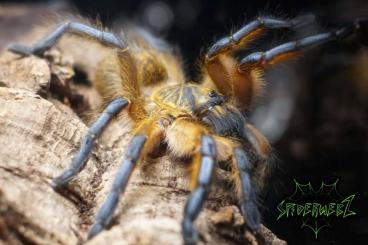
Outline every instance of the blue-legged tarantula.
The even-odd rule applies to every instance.
[[[192,225],[198,216],[209,193],[211,181],[216,163],[222,161],[229,162],[233,172],[232,178],[237,188],[240,209],[250,230],[257,231],[260,225],[261,216],[257,203],[257,194],[262,188],[267,172],[267,163],[270,152],[270,145],[264,136],[248,123],[245,112],[260,92],[263,84],[262,75],[265,68],[294,57],[307,48],[349,35],[353,32],[356,25],[346,26],[331,32],[323,33],[280,45],[264,52],[255,52],[238,61],[233,55],[264,33],[266,29],[296,28],[310,21],[310,18],[298,18],[290,20],[284,20],[273,18],[258,18],[244,26],[231,35],[216,42],[209,48],[203,60],[203,80],[197,83],[185,81],[180,63],[170,51],[157,44],[157,40],[143,35],[130,39],[77,22],[63,23],[43,39],[31,47],[13,44],[8,48],[17,54],[41,56],[57,42],[63,34],[68,33],[94,39],[111,48],[111,54],[98,65],[94,81],[95,86],[104,99],[107,106],[95,123],[91,126],[69,168],[52,182],[52,187],[56,190],[61,188],[80,172],[87,162],[96,140],[111,120],[125,109],[134,122],[134,134],[110,192],[106,200],[96,215],[95,222],[88,235],[88,239],[94,237],[110,223],[119,200],[140,157],[157,151],[165,144],[170,153],[176,157],[191,157],[191,184],[192,192],[185,206],[182,224],[182,233],[185,244],[195,244],[199,237]],[[143,92],[148,86],[153,96],[145,97]]]

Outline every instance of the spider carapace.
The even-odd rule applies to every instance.
[[[195,84],[187,83],[185,84],[181,84],[173,85],[160,89],[154,93],[153,92],[152,100],[156,105],[158,110],[162,110],[163,112],[175,117],[175,118],[182,117],[187,117],[193,119],[193,120],[198,119],[203,122],[205,113],[216,111],[219,107],[223,107],[225,102],[224,97],[219,94],[214,90],[206,88]]]
[[[314,17],[304,16],[295,19],[285,20],[265,17],[256,19],[245,25],[231,35],[216,42],[210,47],[202,60],[202,80],[197,83],[186,82],[179,61],[166,43],[145,31],[139,30],[127,33],[122,37],[112,32],[103,31],[88,24],[77,22],[67,22],[60,25],[42,40],[31,46],[13,44],[9,46],[10,51],[23,55],[36,55],[41,56],[57,42],[63,34],[68,33],[95,40],[111,49],[110,54],[100,62],[95,71],[94,85],[104,99],[106,108],[90,128],[69,168],[53,181],[51,185],[56,190],[61,188],[80,172],[87,162],[96,140],[112,118],[118,115],[125,109],[134,123],[133,136],[107,198],[95,217],[95,222],[88,234],[88,239],[95,236],[109,225],[121,195],[125,190],[130,176],[141,156],[157,152],[162,145],[166,145],[167,152],[177,157],[191,159],[191,193],[185,206],[182,224],[182,233],[185,244],[196,244],[199,235],[192,226],[198,216],[208,195],[213,174],[218,162],[227,162],[232,170],[232,177],[239,200],[239,205],[247,226],[255,232],[259,229],[261,217],[257,202],[257,195],[264,185],[270,152],[270,146],[265,137],[254,127],[248,123],[245,113],[262,89],[262,72],[268,67],[296,56],[306,49],[351,34],[359,23],[342,27],[333,31],[307,37],[277,46],[267,51],[252,53],[239,60],[234,57],[236,53],[269,29],[295,29],[307,24]]]
[[[152,98],[155,104],[160,107],[166,108],[175,114],[180,113],[189,115],[195,117],[196,108],[199,108],[201,104],[203,105],[209,102],[211,96],[214,97],[223,98],[216,96],[215,91],[206,89],[206,88],[197,85],[191,84],[177,84],[179,85],[174,85],[161,89],[157,91],[153,94]]]

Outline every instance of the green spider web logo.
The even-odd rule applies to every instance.
[[[355,196],[355,193],[344,198],[337,190],[338,178],[333,184],[326,184],[322,181],[320,188],[315,190],[310,183],[304,184],[298,183],[294,178],[295,189],[292,194],[279,203],[276,209],[280,212],[277,219],[286,218],[298,217],[302,220],[301,228],[308,228],[313,232],[316,240],[320,231],[325,228],[331,228],[331,222],[332,218],[345,218],[356,214],[356,212],[350,210],[352,202]]]

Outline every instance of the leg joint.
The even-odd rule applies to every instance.
[[[202,157],[199,175],[198,178],[198,184],[201,186],[203,186],[207,187],[209,184],[212,178],[214,169],[214,160],[213,158],[208,156],[203,156],[205,157]]]
[[[212,137],[207,135],[203,135],[201,141],[201,152],[202,156],[206,156],[215,157],[216,155],[216,148],[215,143]]]
[[[116,114],[130,103],[127,99],[123,98],[119,98],[114,100],[106,107],[105,112],[111,114],[111,115],[115,115]]]
[[[132,159],[133,162],[137,161],[139,157],[145,143],[147,139],[147,136],[145,135],[136,135],[132,140],[129,146],[128,147],[127,153],[127,157]]]

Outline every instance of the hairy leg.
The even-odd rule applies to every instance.
[[[97,213],[94,224],[88,234],[87,239],[91,239],[108,226],[112,219],[121,195],[125,191],[130,177],[141,155],[147,155],[156,149],[161,142],[163,131],[159,127],[155,118],[149,118],[145,120],[138,122],[135,128],[133,137],[129,145],[125,156],[120,168],[117,173],[109,194]]]
[[[253,230],[253,231],[257,231],[259,228],[261,220],[261,215],[257,203],[257,195],[258,189],[256,183],[251,176],[252,170],[253,172],[253,167],[247,154],[243,149],[239,147],[234,150],[234,158],[233,162],[237,166],[233,166],[234,176],[234,180],[237,186],[240,203],[240,208],[245,219],[247,226]]]
[[[359,33],[365,31],[368,20],[364,19],[357,19],[350,24],[333,31],[327,32],[306,37],[299,40],[285,43],[275,47],[267,51],[263,52],[256,52],[246,56],[246,57],[241,60],[239,68],[241,70],[251,69],[253,67],[257,66],[261,67],[265,67],[279,63],[292,58],[296,56],[306,50],[310,48],[317,46],[322,45],[330,41],[342,39],[354,33],[355,32]]]
[[[91,239],[104,229],[110,222],[113,216],[115,210],[119,201],[119,197],[125,190],[129,179],[139,158],[144,145],[147,139],[147,135],[136,135],[132,140],[128,148],[127,153],[117,174],[112,187],[109,194],[104,203],[97,213],[94,224],[90,230],[87,239]]]
[[[233,53],[244,47],[249,43],[264,33],[266,29],[272,29],[289,28],[293,29],[309,23],[314,20],[314,16],[310,15],[306,15],[292,20],[284,20],[267,17],[260,17],[242,27],[233,34],[218,41],[212,46],[209,49],[206,55],[204,63],[205,79],[205,85],[209,87],[213,87],[228,98],[233,98],[235,99],[234,103],[239,107],[244,109],[249,106],[253,98],[263,84],[259,71],[246,74],[239,74],[237,69],[238,65],[236,60],[232,57]]]
[[[267,51],[263,52],[256,52],[251,54],[247,56],[241,60],[239,69],[242,70],[250,69],[255,66],[259,66],[264,67],[272,65],[287,60],[296,56],[306,49],[311,48],[315,46],[321,45],[332,40],[343,38],[351,34],[354,30],[352,26],[350,27],[344,27],[339,29],[335,31],[328,32],[307,37],[301,39],[296,41],[288,42],[284,44],[275,47]]]
[[[232,99],[235,105],[242,110],[246,110],[251,104],[262,89],[263,85],[263,73],[264,69],[271,65],[285,61],[295,57],[302,53],[306,49],[320,45],[332,40],[343,38],[351,34],[356,30],[361,28],[365,21],[355,21],[354,24],[347,25],[337,30],[308,37],[296,41],[283,44],[264,52],[256,52],[249,55],[242,59],[239,64],[232,56],[232,53],[236,51],[245,44],[259,35],[267,24],[269,28],[286,27],[296,27],[309,22],[307,19],[302,18],[298,21],[287,22],[270,20],[264,21],[263,25],[259,24],[263,21],[254,21],[242,28],[234,34],[235,38],[230,37],[221,40],[210,49],[209,54],[205,62],[205,66],[207,74],[205,82],[208,86],[214,87],[228,98]]]
[[[255,127],[249,124],[246,124],[243,131],[245,139],[249,142],[256,154],[256,160],[255,158],[256,164],[253,170],[254,180],[261,190],[265,185],[265,180],[269,173],[269,164],[272,153],[272,149],[266,137],[261,134]]]
[[[196,177],[196,187],[192,192],[185,206],[184,213],[182,224],[183,235],[184,241],[186,245],[195,244],[198,239],[198,235],[193,226],[193,222],[195,221],[203,207],[204,202],[207,197],[210,190],[210,185],[212,178],[214,170],[216,158],[216,150],[215,143],[211,136],[203,135],[201,138],[201,145],[199,154],[200,156],[200,165],[199,170]]]
[[[15,44],[10,44],[8,47],[9,50],[16,53],[24,55],[35,55],[40,56],[47,50],[54,46],[59,39],[66,33],[70,33],[98,40],[101,44],[122,49],[127,49],[127,44],[115,34],[110,32],[105,32],[97,29],[88,25],[77,22],[68,22],[60,25],[52,32],[33,46],[26,46]]]
[[[113,117],[130,103],[124,98],[119,98],[112,101],[107,107],[97,120],[90,128],[87,134],[84,138],[82,142],[78,153],[73,159],[69,169],[64,172],[58,177],[54,178],[51,185],[55,190],[61,187],[66,184],[81,171],[86,164],[88,160],[96,140],[102,133],[106,127]]]
[[[244,130],[246,139],[250,145],[248,146],[244,146],[238,141],[224,137],[218,136],[214,137],[217,148],[217,157],[219,161],[225,161],[229,163],[232,171],[231,180],[232,178],[239,202],[241,211],[249,228],[255,231],[259,228],[261,217],[258,207],[257,199],[258,191],[262,190],[264,183],[264,178],[267,174],[264,168],[266,165],[269,152],[269,146],[267,140],[257,131],[251,125],[246,125]],[[253,152],[255,152],[257,156],[255,158]],[[248,147],[246,152],[244,147]]]
[[[253,40],[260,36],[266,29],[298,28],[311,22],[315,20],[313,15],[304,15],[297,18],[289,20],[285,20],[276,18],[268,17],[259,17],[255,20],[250,22],[242,27],[234,33],[227,37],[222,38],[213,44],[209,49],[206,55],[207,62],[211,61],[214,58],[218,55],[222,53],[233,52],[243,47]]]

